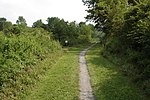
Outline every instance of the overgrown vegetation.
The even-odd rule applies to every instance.
[[[143,91],[144,89],[144,93],[148,96],[150,95],[150,58],[150,23],[150,1],[148,0],[83,0],[84,3],[89,7],[87,19],[93,20],[96,24],[97,25],[95,27],[99,30],[104,32],[105,34],[101,40],[103,44],[104,49],[102,55],[108,58],[111,56],[116,59],[122,70],[125,74],[132,78],[132,81],[138,85]]]
[[[111,62],[113,60],[111,59],[110,61],[102,56],[99,55],[103,48],[98,48],[100,47],[98,43],[97,45],[90,49],[87,53],[86,58],[89,71],[91,77],[91,81],[93,89],[93,90],[95,97],[96,100],[149,100],[145,98],[142,91],[139,89],[132,83],[131,82],[129,78],[125,76],[124,75],[120,70],[119,67],[115,67],[119,65],[117,65]]]
[[[95,32],[94,26],[91,24],[87,25],[86,23],[82,22],[79,23],[79,24],[74,21],[75,22],[68,22],[63,20],[65,19],[60,19],[56,17],[52,17],[50,18],[51,17],[47,18],[47,22],[49,23],[45,24],[41,22],[43,21],[40,20],[36,21],[33,25],[33,27],[41,27],[48,31],[53,33],[54,38],[58,40],[64,47],[65,44],[66,46],[65,41],[68,41],[68,45],[71,46],[75,45],[80,44],[90,43],[92,39]]]
[[[15,99],[16,96],[19,95],[20,92],[25,90],[25,88],[35,83],[35,81],[44,70],[46,71],[46,68],[49,66],[41,66],[44,68],[40,68],[41,70],[37,67],[37,65],[49,57],[51,57],[51,59],[55,59],[50,62],[52,62],[58,59],[58,56],[61,56],[61,48],[60,44],[52,39],[51,38],[51,33],[49,33],[46,31],[42,29],[29,29],[28,32],[23,33],[19,35],[12,34],[6,35],[5,34],[1,32],[0,35],[0,74],[1,72],[0,79],[0,95],[1,99]]]
[[[35,22],[34,21],[32,28],[27,26],[26,20],[22,17],[24,16],[19,16],[18,21],[17,19],[16,24],[13,24],[5,18],[0,18],[0,74],[0,99],[5,100],[10,100],[17,99],[25,95],[26,95],[28,89],[35,85],[40,78],[41,74],[44,74],[48,69],[52,67],[53,63],[54,63],[61,57],[63,53],[62,46],[71,46],[79,44],[89,43],[92,39],[92,37],[95,31],[93,25],[86,25],[86,24],[82,22],[78,25],[75,21],[70,23],[63,20],[55,17],[49,18],[47,20],[48,24],[44,24],[41,19]],[[59,69],[55,68],[55,69],[59,71]],[[76,89],[77,87],[75,83]],[[67,43],[64,42],[67,41]],[[75,80],[76,81],[77,77]]]

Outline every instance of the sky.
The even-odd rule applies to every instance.
[[[68,22],[75,21],[77,22],[86,21],[84,17],[88,14],[87,13],[85,10],[87,9],[87,7],[83,5],[82,0],[0,0],[0,17],[4,17],[5,18],[13,23],[15,23],[19,16],[23,16],[25,18],[28,25],[28,26],[32,26],[33,22],[34,22],[40,19],[45,23],[47,18],[50,17],[59,17],[61,20],[62,18],[66,21],[70,21]]]

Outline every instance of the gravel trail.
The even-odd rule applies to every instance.
[[[89,76],[86,62],[85,58],[85,54],[89,48],[91,48],[93,45],[88,48],[83,50],[80,54],[79,58],[80,64],[80,83],[79,81],[80,87],[80,100],[94,100],[94,97],[91,85],[90,80],[90,76]]]

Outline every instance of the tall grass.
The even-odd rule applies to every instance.
[[[96,100],[146,100],[146,99],[141,90],[134,85],[130,80],[129,77],[126,77],[119,68],[119,66],[113,63],[112,60],[109,60],[103,57],[100,53],[102,50],[102,48],[101,47],[97,45],[97,46],[89,50],[86,57],[89,71],[91,78],[92,86],[94,90],[94,93]]]

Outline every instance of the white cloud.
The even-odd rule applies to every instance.
[[[85,21],[84,17],[86,16],[86,10],[85,12],[86,7],[83,5],[82,0],[0,0],[0,17],[4,17],[13,22],[14,24],[18,17],[18,16],[22,16],[26,19],[27,23],[31,26],[33,22],[34,22],[39,19],[41,19],[45,20],[49,17],[57,17],[62,18],[68,21],[74,21],[74,20],[78,22],[83,21]]]

